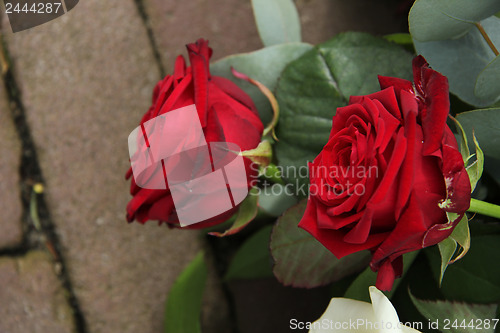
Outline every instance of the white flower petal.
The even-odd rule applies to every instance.
[[[312,333],[335,333],[339,332],[346,333],[354,332],[361,333],[370,333],[374,331],[365,326],[365,323],[375,321],[373,309],[370,303],[344,298],[332,298],[325,312],[312,326],[309,332]],[[357,323],[354,327],[358,329],[353,329],[353,323]]]
[[[405,333],[421,333],[421,332],[417,330],[410,327],[404,326],[403,324],[402,328],[402,332]]]
[[[378,321],[380,328],[378,332],[381,333],[402,333],[398,327],[400,323],[397,313],[389,299],[379,290],[375,286],[369,287],[370,297],[372,301],[373,310],[377,321]]]

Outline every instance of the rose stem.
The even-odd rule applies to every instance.
[[[475,199],[471,198],[470,207],[467,211],[469,212],[473,212],[492,217],[499,218],[500,220],[500,206],[489,203]]]
[[[483,37],[486,41],[489,46],[492,50],[496,57],[497,56],[499,55],[499,51],[498,51],[493,43],[487,34],[482,25],[478,22],[476,22],[475,25],[478,29]]]

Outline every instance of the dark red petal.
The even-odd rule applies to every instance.
[[[382,233],[370,235],[366,242],[362,244],[353,244],[345,243],[343,240],[345,233],[341,231],[326,229],[319,229],[316,223],[317,219],[317,204],[322,205],[313,199],[309,199],[305,213],[299,224],[300,227],[308,232],[321,243],[338,258],[340,258],[352,253],[373,248],[379,244],[387,237],[387,233]]]
[[[416,195],[412,194],[409,200],[408,206],[403,212],[394,229],[382,244],[377,249],[374,253],[371,263],[371,267],[376,269],[385,261],[401,255],[405,253],[417,250],[422,248],[422,239],[427,231],[426,218],[426,213],[423,206]]]
[[[363,97],[365,97],[371,100],[378,100],[384,107],[388,111],[398,120],[402,119],[401,111],[400,111],[398,102],[396,94],[393,86],[389,86],[383,90],[364,96],[352,96],[350,99],[350,103],[360,103]]]
[[[424,86],[425,86],[425,80],[423,74],[424,70],[429,68],[429,66],[427,62],[423,56],[419,55],[414,58],[412,62],[413,78],[415,86],[419,91],[419,93],[424,94],[425,92],[420,88]]]
[[[377,189],[371,199],[367,205],[374,208],[384,199],[387,193],[397,177],[399,171],[402,163],[405,157],[407,149],[407,141],[404,135],[404,129],[400,128],[397,134],[395,142],[394,150],[384,175]]]
[[[392,262],[387,259],[378,271],[376,282],[376,286],[379,290],[384,291],[390,291],[393,286],[394,280],[402,275],[403,267],[403,261],[402,257],[398,257]]]
[[[400,171],[400,178],[397,201],[395,208],[395,218],[399,219],[400,215],[408,201],[414,183],[415,163],[417,144],[417,135],[416,131],[417,123],[418,105],[413,95],[403,91],[401,93],[401,102],[404,115],[405,129],[405,135],[407,139],[407,152]]]
[[[442,170],[446,185],[447,196],[444,209],[445,211],[459,213],[464,213],[470,206],[470,197],[471,189],[470,180],[464,166],[463,159],[459,151],[452,147],[444,144],[442,151],[443,151],[443,165]]]
[[[192,83],[192,75],[188,74],[180,81],[175,89],[169,94],[167,99],[165,100],[163,104],[157,104],[157,111],[155,111],[154,117],[182,107],[187,106],[193,104],[193,98],[189,88]]]
[[[460,214],[455,220],[447,222],[448,223],[437,224],[428,229],[422,241],[422,247],[428,247],[436,244],[449,237],[453,230],[463,217],[464,214]]]
[[[202,127],[206,126],[208,107],[208,82],[210,74],[209,71],[209,60],[211,52],[208,46],[208,42],[200,38],[195,44],[188,44],[187,47],[192,70],[194,87],[194,98],[197,110],[200,116]]]
[[[185,61],[183,56],[179,55],[176,59],[174,67],[174,75],[173,73],[174,80],[179,80],[183,78],[186,74],[186,66]]]
[[[248,94],[247,94],[233,82],[223,77],[213,76],[211,81],[224,92],[232,98],[236,100],[246,107],[250,109],[255,115],[259,116],[258,112],[253,101]]]
[[[399,96],[401,91],[406,91],[410,93],[413,93],[413,85],[410,81],[398,78],[382,76],[379,75],[378,78],[381,89],[386,89],[391,87],[395,90],[396,96]]]
[[[424,134],[424,155],[430,155],[440,148],[443,136],[443,132],[446,125],[446,120],[450,110],[449,91],[448,81],[446,77],[430,68],[425,60],[421,55],[413,59],[413,67],[415,88],[420,96],[418,97],[423,99],[423,104],[420,109],[421,113],[422,126]]]

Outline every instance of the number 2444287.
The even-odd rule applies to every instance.
[[[22,4],[20,3],[12,4],[14,3],[6,3],[6,14],[18,13],[22,13],[47,14],[58,13],[62,8],[62,4],[59,2],[55,2],[53,3],[34,3],[30,5],[27,3]]]

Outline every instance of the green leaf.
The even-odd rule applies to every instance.
[[[439,285],[441,285],[444,274],[449,264],[451,264],[463,258],[470,248],[470,240],[469,221],[467,215],[465,214],[456,226],[450,236],[439,243],[438,246],[441,257],[441,268],[439,280]],[[447,218],[449,223],[450,223],[458,218],[458,214],[447,212]],[[461,248],[461,252],[453,259],[452,259],[459,244]]]
[[[261,40],[265,46],[270,46],[278,44],[301,41],[301,30],[299,16],[293,0],[252,0],[252,4],[257,27]]]
[[[414,51],[413,41],[411,35],[408,33],[395,33],[383,36],[383,38],[389,41],[397,44],[403,47],[408,51],[413,53]]]
[[[304,43],[290,43],[269,47],[253,52],[228,56],[212,64],[210,68],[212,75],[221,76],[226,78],[232,81],[249,94],[256,106],[262,121],[265,125],[272,119],[272,110],[268,100],[254,85],[240,79],[235,78],[231,72],[231,67],[233,67],[238,71],[247,75],[263,84],[272,91],[275,89],[279,76],[287,64],[296,59],[312,48],[312,45]]]
[[[293,192],[290,192],[290,188],[279,184],[273,184],[272,186],[263,188],[260,193],[259,202],[259,207],[267,213],[272,216],[277,217],[281,215],[288,209],[296,204],[298,200],[297,197],[295,197]]]
[[[500,262],[500,235],[485,235],[481,236],[472,237],[470,250],[464,258],[448,266],[441,285],[441,291],[447,299],[475,303],[494,303],[500,301],[500,265],[497,264]],[[430,265],[437,278],[440,274],[438,269],[440,260],[438,254],[431,248],[425,251],[430,261]]]
[[[258,210],[258,198],[259,188],[254,187],[250,190],[248,195],[243,201],[240,205],[238,211],[236,218],[232,226],[224,232],[220,232],[214,231],[209,233],[210,235],[219,237],[223,237],[234,234],[240,231],[250,223],[257,216]]]
[[[439,281],[439,286],[441,286],[442,280],[444,276],[444,274],[455,252],[457,247],[457,243],[453,238],[449,237],[438,243],[438,246],[441,257],[441,266]]]
[[[484,155],[481,149],[473,131],[473,140],[475,145],[476,153],[476,160],[470,165],[466,168],[470,181],[471,185],[471,189],[473,192],[475,188],[482,175],[484,166]]]
[[[462,249],[462,251],[457,257],[453,259],[453,263],[454,262],[462,258],[469,251],[471,239],[469,227],[469,220],[466,213],[462,218],[454,229],[450,237],[460,245]]]
[[[498,158],[500,157],[500,108],[496,108],[492,109],[482,109],[461,113],[457,115],[457,119],[462,125],[468,137],[472,137],[473,130],[477,141],[481,143],[481,150],[486,155]],[[477,153],[481,154],[478,150]]]
[[[203,258],[203,254],[201,251],[179,276],[171,288],[167,299],[165,311],[165,320],[164,333],[201,333],[200,319],[203,293],[207,276],[207,268]]]
[[[271,259],[269,251],[270,233],[271,235],[272,226],[266,226],[247,239],[235,254],[230,264],[224,280],[249,279],[273,276],[271,265]]]
[[[433,41],[456,38],[462,36],[474,27],[474,23],[485,19],[497,13],[500,9],[500,3],[496,0],[483,0],[479,1],[471,0],[416,0],[409,13],[409,20],[410,32],[415,39],[422,41]]]
[[[493,52],[485,41],[478,29],[474,28],[467,33],[461,38],[427,42],[420,42],[413,35],[414,41],[414,45],[417,53],[423,55],[429,63],[433,69],[440,72],[448,78],[450,86],[450,91],[469,104],[479,107],[489,106],[499,100],[499,95],[493,96],[485,94],[484,98],[477,96],[475,90],[486,88],[481,84],[481,88],[476,88],[476,82],[480,74],[495,57]],[[500,19],[496,17],[491,17],[481,22],[483,27],[495,45],[500,45]],[[495,88],[500,83],[494,82]]]
[[[285,169],[284,178],[296,186],[301,186],[308,183],[307,174],[307,161],[312,161],[327,142],[332,124],[332,120],[337,108],[346,105],[350,95],[364,95],[380,90],[377,75],[393,76],[411,79],[411,67],[412,55],[399,46],[380,38],[368,34],[351,32],[340,34],[328,42],[319,45],[288,65],[283,72],[278,84],[276,92],[281,114],[277,129],[277,134],[280,141],[275,145],[278,161]],[[302,172],[296,168],[305,168],[306,172]]]
[[[354,299],[362,301],[370,302],[370,296],[368,291],[370,286],[374,286],[376,284],[377,272],[373,272],[370,267],[367,267],[353,282],[349,287],[346,292],[344,296],[346,298]],[[392,290],[384,293],[388,298],[392,297],[398,286],[416,258],[419,252],[420,251],[413,251],[403,255],[403,260],[404,264],[403,273],[401,278],[395,280]]]
[[[496,317],[497,304],[488,305],[474,304],[470,304],[458,302],[444,301],[430,301],[417,299],[410,292],[410,298],[415,306],[421,314],[433,323],[438,323],[434,328],[444,332],[456,333],[471,332],[475,332],[479,331],[485,333],[494,332],[494,326],[496,326],[492,320]],[[491,324],[487,326],[484,324],[487,319]]]
[[[456,118],[450,116],[451,120],[452,119],[456,126],[458,132],[461,138],[460,151],[463,159],[466,166],[468,165],[468,161],[470,157],[470,151],[468,145],[468,141],[467,136],[464,130],[462,125],[460,123]]]
[[[475,95],[480,99],[491,100],[497,100],[500,95],[500,80],[498,79],[500,76],[500,56],[498,56],[493,60],[482,70],[477,78],[474,90]]]
[[[321,244],[308,233],[297,226],[304,213],[306,206],[306,200],[303,201],[286,211],[284,215],[279,218],[272,232],[271,239],[271,253],[275,263],[273,271],[277,279],[287,286],[311,288],[331,283],[339,280],[355,272],[360,270],[368,264],[369,257],[369,253],[366,251],[355,253],[342,258],[338,259]]]
[[[411,36],[409,33],[395,33],[393,34],[385,35],[384,38],[389,41],[403,46],[412,45],[413,43]]]

